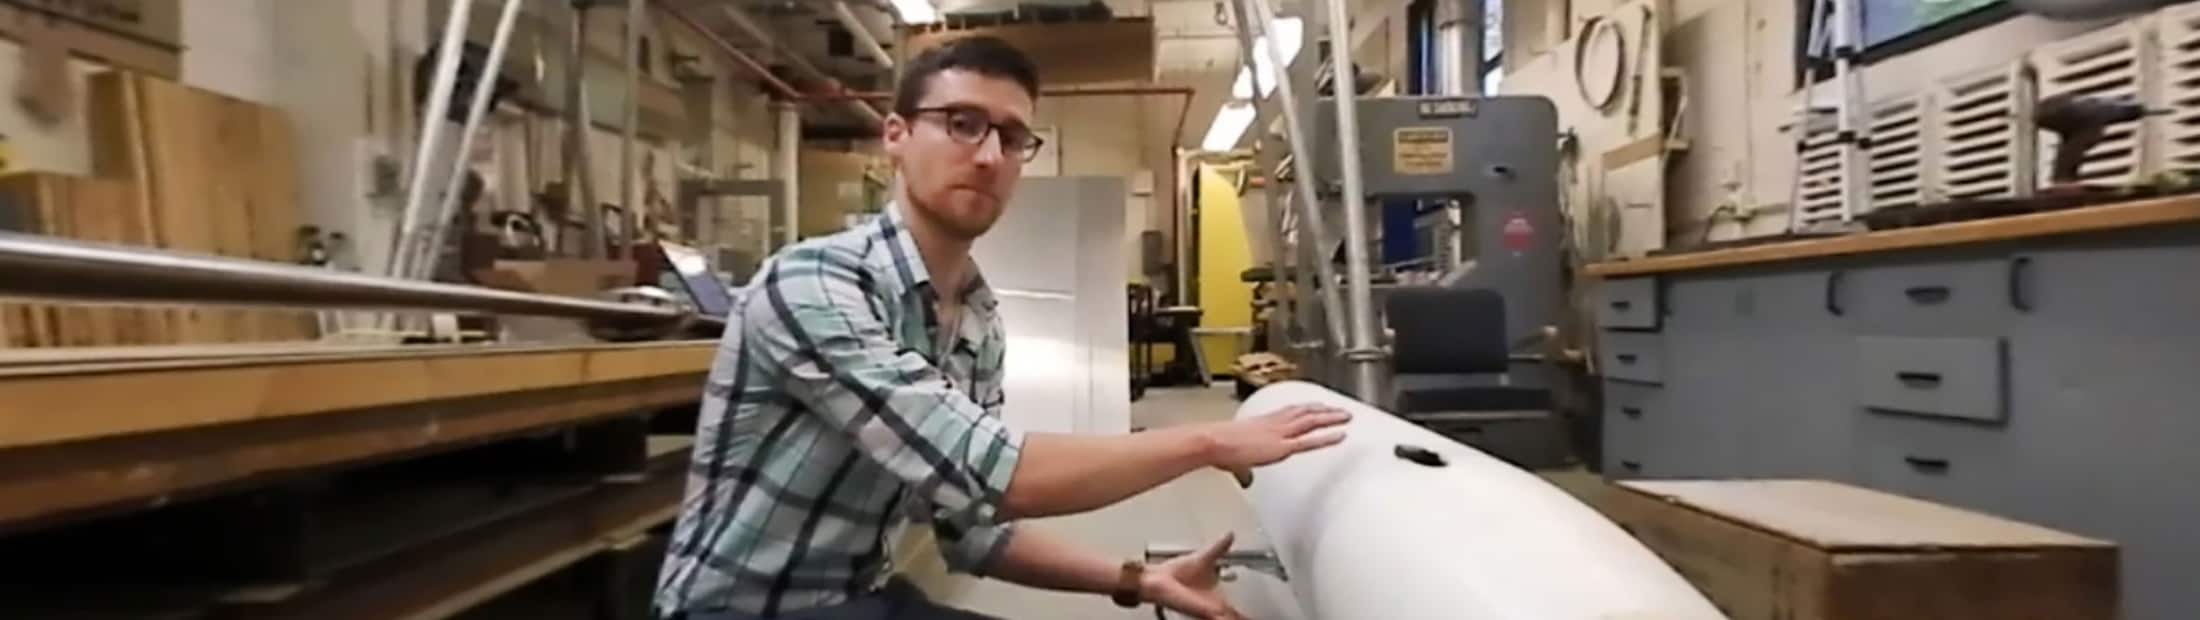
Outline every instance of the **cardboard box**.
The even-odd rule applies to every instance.
[[[1723,480],[1715,481],[1632,481],[1616,483],[1593,500],[1605,513],[1662,556],[1735,620],[1936,620],[1995,619],[2112,620],[2118,615],[2118,549],[2111,543],[1896,495],[1831,482],[1808,480]]]

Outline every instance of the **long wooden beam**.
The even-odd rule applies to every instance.
[[[697,402],[713,345],[680,344],[507,352],[376,354],[376,359],[322,358],[268,362],[226,359],[203,362],[156,361],[42,374],[0,375],[0,516],[0,533],[31,528],[91,514],[147,506],[308,469],[376,461]]]
[[[466,348],[421,352],[398,351],[360,355],[337,354],[273,359],[243,358],[0,368],[0,449],[263,420],[670,377],[697,378],[692,388],[700,393],[699,375],[707,369],[715,346],[705,341],[672,344],[567,348]]]

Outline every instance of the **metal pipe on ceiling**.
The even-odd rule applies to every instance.
[[[720,9],[727,19],[753,39],[774,48],[782,48],[771,33],[753,20],[747,13],[730,4],[721,4]],[[811,63],[800,54],[790,52],[783,55],[786,62],[796,69],[830,84],[829,91],[844,91],[836,78]],[[883,126],[885,118],[878,110],[861,100],[849,100],[846,107],[876,126]]]
[[[879,40],[857,16],[844,0],[836,0],[832,3],[834,13],[840,24],[851,33],[859,48],[869,54],[884,67],[890,69],[896,65],[893,55],[889,54]]]
[[[1174,128],[1171,133],[1172,141],[1181,146],[1181,137],[1196,90],[1189,87],[1143,85],[1139,86],[1104,87],[1042,88],[1041,98],[1091,97],[1112,96],[1177,96],[1181,99]],[[894,93],[871,91],[845,91],[838,93],[811,95],[810,100],[839,100],[852,99],[870,101],[892,101]]]
[[[795,101],[804,99],[803,94],[778,77],[753,57],[724,39],[673,4],[660,4],[659,9],[689,28],[753,74],[758,80],[777,94],[781,99]]]
[[[367,275],[318,268],[0,232],[0,280],[0,298],[145,304],[205,304],[345,309],[467,311],[575,318],[615,322],[658,323],[682,320],[690,316],[684,310]]]

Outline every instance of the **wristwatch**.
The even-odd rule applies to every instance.
[[[1122,564],[1118,582],[1111,596],[1112,600],[1121,607],[1128,608],[1137,608],[1141,603],[1141,586],[1145,563],[1135,560],[1127,560]]]

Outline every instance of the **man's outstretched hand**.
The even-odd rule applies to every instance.
[[[1293,455],[1334,445],[1344,440],[1344,431],[1337,427],[1349,421],[1350,414],[1342,410],[1320,405],[1302,404],[1287,407],[1271,413],[1220,424],[1210,434],[1213,448],[1212,457],[1214,466],[1231,472],[1239,477],[1242,485],[1249,469],[1278,462]]]
[[[1196,553],[1181,556],[1150,567],[1144,574],[1141,585],[1141,598],[1155,603],[1175,612],[1204,620],[1244,620],[1244,616],[1231,607],[1218,590],[1220,579],[1219,559],[1228,551],[1234,540],[1234,534],[1226,534],[1222,538]]]

